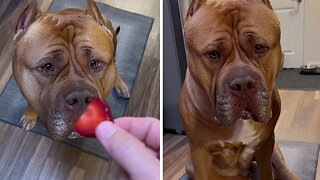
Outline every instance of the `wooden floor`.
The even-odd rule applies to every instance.
[[[320,144],[320,91],[302,91],[284,90],[280,90],[280,94],[282,102],[282,112],[275,131],[277,140],[286,140],[304,142],[308,142]],[[186,172],[184,167],[188,161],[189,146],[186,136],[182,135],[181,136],[170,134],[164,134],[164,180],[177,180]],[[320,158],[318,158],[318,166],[316,179],[320,180]]]
[[[288,140],[306,142],[316,143],[320,144],[320,91],[286,91],[282,90],[280,93],[282,104],[282,111],[278,122],[276,128],[276,138],[282,140]]]
[[[100,179],[115,179],[117,166],[113,162],[109,162],[70,146],[30,132],[26,133],[19,128],[0,122],[0,179],[18,179],[51,179],[55,180],[66,179],[74,179],[78,180],[85,179],[91,180]],[[154,18],[154,23],[148,40],[143,58],[132,92],[132,97],[130,100],[125,114],[129,116],[148,116],[160,118],[160,69],[159,65],[160,53],[160,4],[159,0],[136,0],[133,2],[126,0],[97,0],[97,2],[105,3],[115,7]],[[0,92],[1,92],[12,72],[11,67],[11,61],[13,54],[13,47],[12,42],[15,24],[20,13],[25,6],[28,0],[8,0],[6,1],[0,1],[0,79]],[[49,6],[52,0],[37,0],[42,10],[46,10]]]

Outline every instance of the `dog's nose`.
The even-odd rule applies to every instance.
[[[237,93],[238,95],[243,96],[250,96],[256,89],[256,83],[254,79],[252,77],[248,76],[243,76],[245,77],[238,77],[230,81],[229,84],[230,89]]]
[[[83,112],[89,103],[90,103],[94,96],[90,91],[86,90],[81,90],[79,91],[74,91],[69,94],[65,97],[65,101],[68,106],[69,104],[71,108],[76,112]]]

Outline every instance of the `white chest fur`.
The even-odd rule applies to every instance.
[[[254,153],[259,146],[263,135],[265,124],[259,123],[249,120],[239,121],[236,126],[237,128],[234,133],[229,139],[210,142],[207,147],[209,152],[212,156],[212,169],[216,171],[219,175],[228,176],[247,175],[250,164],[254,156]]]

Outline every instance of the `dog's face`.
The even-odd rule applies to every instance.
[[[16,56],[13,64],[14,76],[22,93],[29,103],[39,115],[39,120],[53,138],[58,139],[62,139],[71,134],[74,130],[74,124],[87,105],[94,96],[105,97],[111,92],[114,82],[116,72],[114,63],[115,49],[113,38],[114,32],[98,23],[93,16],[84,13],[84,11],[76,10],[69,10],[58,13],[36,13],[35,18],[30,24],[25,32],[19,34],[19,29],[16,35]]]
[[[185,39],[188,50],[188,68],[192,77],[206,93],[207,97],[210,99],[212,111],[212,119],[222,127],[228,127],[234,124],[238,120],[252,119],[258,122],[267,122],[272,117],[271,104],[272,93],[274,89],[275,79],[282,66],[282,54],[280,42],[280,24],[269,3],[258,0],[221,0],[217,1],[195,1],[189,8],[187,21],[185,25]]]

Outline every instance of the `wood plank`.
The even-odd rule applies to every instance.
[[[171,176],[171,180],[177,180],[181,178],[186,172],[185,166],[184,168],[183,166],[182,169],[181,167],[179,171],[178,169],[178,171],[172,178]]]
[[[154,82],[151,88],[151,91],[149,103],[148,102],[146,114],[145,116],[155,117],[159,119],[160,119],[160,84],[160,67],[159,65],[157,71],[155,74]]]
[[[317,96],[315,91],[296,91],[282,90],[280,94],[282,102],[282,110],[281,115],[277,124],[275,132],[276,132],[276,138],[280,140],[286,140],[306,142],[315,143],[320,143],[320,115],[319,111],[320,107],[320,102],[313,97]]]
[[[17,153],[18,155],[20,149],[19,148],[22,143],[23,139],[23,138],[22,134],[18,131],[13,131],[14,135],[9,138],[6,138],[2,140],[3,145],[0,149],[0,150],[2,153],[0,155],[0,172],[4,178],[8,178],[13,169],[13,166],[17,160],[16,155]],[[17,149],[17,151],[13,151],[10,149]]]
[[[39,179],[50,179],[53,175],[52,176],[53,171],[51,170],[55,169],[56,165],[57,165],[57,161],[53,160],[55,159],[50,158],[46,158],[45,162],[41,170],[39,177]]]
[[[182,135],[180,136],[167,134],[164,136],[167,136],[166,141],[164,141],[164,152],[167,152],[165,153],[164,154],[163,163],[164,179],[179,179],[185,172],[185,166],[187,163],[189,159],[190,153],[188,141],[186,136]]]
[[[12,154],[12,155],[9,159],[9,165],[5,166],[7,167],[5,174],[6,172],[9,177],[8,179],[20,179],[23,175],[26,170],[28,165],[26,162],[29,162],[33,155],[37,147],[37,146],[41,139],[41,136],[37,135],[33,133],[28,133],[22,132],[17,127],[16,130],[12,131],[8,131],[10,132],[19,131],[21,132],[17,132],[23,137],[22,143],[18,143],[17,147],[11,148]],[[9,170],[8,167],[9,167],[11,168]],[[17,149],[17,151],[13,150]]]
[[[84,179],[84,176],[85,170],[81,168],[75,167],[73,167],[69,175],[68,180],[76,180],[74,179],[80,180]]]
[[[22,179],[36,179],[39,177],[43,167],[45,163],[47,158],[46,158],[51,148],[52,140],[48,138],[44,137],[42,137],[32,157],[29,162],[26,170],[22,177]]]
[[[316,100],[320,100],[320,91],[316,91],[314,99]]]

